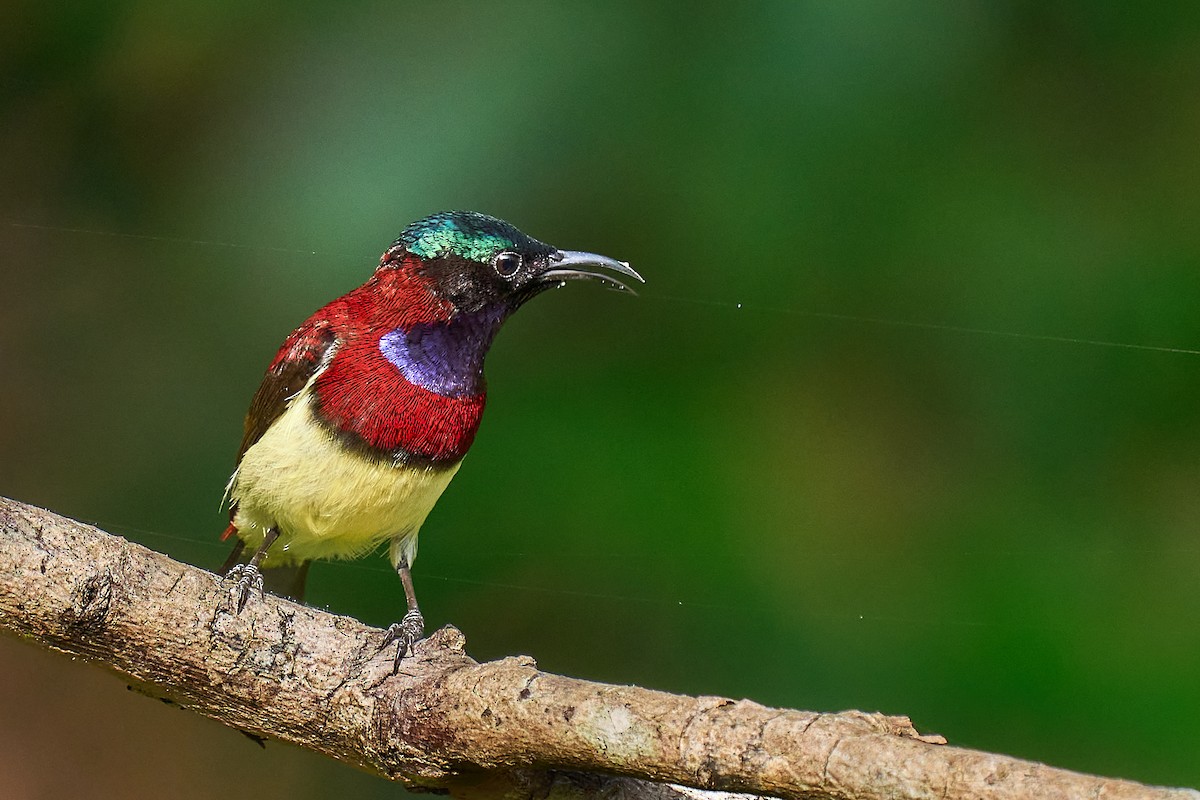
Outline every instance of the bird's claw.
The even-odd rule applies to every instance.
[[[235,580],[236,584],[231,591],[236,600],[236,610],[240,615],[255,588],[262,598],[264,593],[264,578],[256,566],[249,564],[237,564],[225,576],[225,580]]]
[[[387,630],[379,649],[380,653],[393,643],[398,643],[393,669],[393,674],[398,672],[401,660],[412,650],[414,644],[423,638],[424,632],[424,621],[420,612],[414,609],[407,612],[400,622],[391,624]]]

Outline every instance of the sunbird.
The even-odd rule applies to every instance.
[[[402,582],[408,612],[389,627],[381,649],[397,642],[395,666],[425,633],[410,574],[421,526],[461,464],[476,435],[486,401],[485,356],[504,321],[530,299],[569,280],[589,279],[623,292],[634,293],[622,278],[645,282],[627,263],[592,253],[558,249],[530,237],[500,219],[473,211],[437,213],[408,225],[384,253],[374,274],[361,286],[320,308],[283,341],[249,406],[235,470],[226,487],[231,521],[222,538],[238,537],[225,569],[240,614],[254,590],[263,591],[262,569],[285,568],[292,582],[288,593],[299,601],[310,560],[361,557],[388,540],[391,561]],[[238,563],[247,546],[253,552],[247,563]]]

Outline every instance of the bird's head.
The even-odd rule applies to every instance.
[[[615,290],[634,293],[627,284],[610,273],[640,281],[644,279],[626,263],[592,253],[558,249],[530,237],[503,220],[476,212],[454,211],[434,214],[407,226],[385,254],[378,271],[401,269],[413,271],[437,297],[452,304],[457,313],[471,314],[495,309],[510,312],[543,291],[560,286],[567,280],[584,279],[595,280]]]

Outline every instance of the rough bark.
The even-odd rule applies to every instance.
[[[255,735],[278,738],[415,787],[446,790],[463,798],[679,798],[724,792],[795,798],[1186,798],[1200,800],[1200,792],[1160,788],[1084,775],[1012,758],[947,746],[940,737],[919,735],[906,718],[852,711],[830,714],[767,708],[746,700],[681,696],[629,686],[605,685],[542,672],[528,656],[477,664],[465,654],[462,634],[446,627],[422,643],[394,676],[388,653],[377,653],[383,632],[353,620],[272,597],[253,601],[240,615],[233,613],[230,593],[220,578],[74,520],[0,497],[0,629],[59,651],[90,659],[143,690]]]

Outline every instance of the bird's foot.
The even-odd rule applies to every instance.
[[[241,613],[254,590],[257,590],[261,598],[264,592],[264,578],[256,566],[249,564],[236,564],[225,576],[225,580],[232,580],[237,582],[231,591],[235,599],[237,613]]]
[[[397,651],[394,662],[393,674],[398,672],[401,661],[405,655],[411,651],[414,644],[424,637],[424,621],[420,612],[414,609],[407,612],[399,623],[394,623],[390,625],[380,646],[379,651],[381,652],[393,643],[397,643]]]

